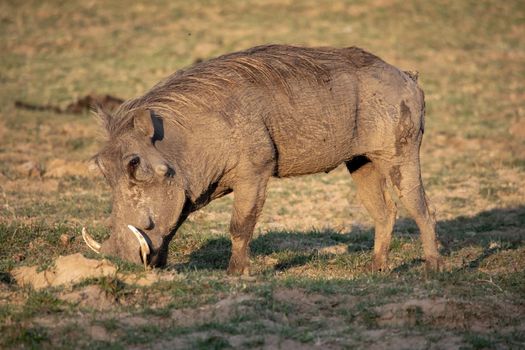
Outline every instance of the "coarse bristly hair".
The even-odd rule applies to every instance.
[[[243,51],[228,54],[196,64],[188,68],[180,70],[158,83],[142,96],[125,101],[112,115],[99,111],[101,122],[110,138],[131,127],[134,111],[141,109],[150,109],[159,113],[169,122],[184,127],[189,116],[184,113],[190,108],[196,111],[212,110],[223,101],[233,88],[243,84],[255,84],[290,91],[289,77],[299,77],[305,81],[314,81],[322,84],[325,79],[330,79],[327,67],[339,65],[344,62],[357,68],[369,65],[381,59],[356,47],[340,49],[332,48],[307,48],[284,45],[262,45]]]

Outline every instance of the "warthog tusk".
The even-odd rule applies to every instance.
[[[145,269],[147,269],[147,258],[150,253],[150,249],[148,244],[146,240],[143,235],[138,229],[131,225],[128,225],[128,227],[133,233],[138,240],[139,241],[141,254]]]
[[[97,253],[101,253],[100,252],[101,245],[90,236],[87,232],[84,226],[82,229],[82,236],[87,246]]]

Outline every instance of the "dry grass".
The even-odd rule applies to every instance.
[[[157,1],[128,4],[113,2],[3,1],[0,5],[0,172],[0,347],[124,348],[179,347],[185,348],[308,347],[339,348],[520,348],[525,344],[525,84],[525,8],[521,1],[300,1],[202,1],[188,2]],[[401,209],[392,251],[391,273],[371,274],[367,271],[372,243],[372,221],[357,200],[351,179],[343,168],[316,176],[271,181],[269,196],[252,245],[254,278],[248,281],[227,278],[223,272],[229,256],[227,229],[231,198],[220,199],[191,217],[172,243],[169,267],[185,277],[144,289],[109,279],[89,280],[68,290],[52,289],[37,292],[14,285],[9,273],[14,266],[37,264],[45,268],[58,256],[80,251],[90,255],[79,238],[81,225],[89,225],[98,237],[106,235],[105,221],[110,212],[110,191],[98,175],[88,173],[85,162],[99,147],[97,127],[90,115],[63,115],[14,109],[14,100],[62,106],[93,91],[129,98],[140,94],[166,75],[197,60],[268,42],[311,45],[361,46],[404,69],[418,70],[427,98],[427,124],[422,152],[424,182],[437,214],[440,238],[446,249],[446,272],[428,276],[423,273],[416,227]],[[92,304],[62,301],[60,295],[94,289],[103,291],[110,308],[100,312]],[[59,243],[63,233],[72,237],[67,245]],[[138,268],[116,261],[124,271]]]

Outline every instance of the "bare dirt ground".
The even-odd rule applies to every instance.
[[[0,348],[213,348],[302,348],[516,349],[525,347],[525,84],[525,7],[521,1],[300,1],[234,2],[213,0],[188,2],[82,2],[34,1],[0,3],[0,185]],[[446,267],[442,273],[424,273],[417,229],[400,205],[391,255],[389,272],[369,273],[373,235],[372,221],[358,200],[350,177],[342,167],[326,174],[270,182],[268,199],[251,247],[253,276],[241,279],[228,277],[224,271],[231,251],[227,232],[232,198],[223,198],[191,216],[172,242],[167,270],[150,272],[115,259],[94,256],[82,242],[80,228],[85,225],[100,239],[108,235],[107,220],[111,211],[111,194],[101,175],[89,171],[87,162],[101,144],[99,127],[89,113],[68,113],[68,105],[90,95],[109,95],[127,98],[139,95],[165,76],[196,61],[267,42],[306,45],[361,46],[403,69],[419,71],[427,103],[426,131],[421,152],[424,184],[436,214]],[[15,101],[59,107],[63,113],[15,108]]]

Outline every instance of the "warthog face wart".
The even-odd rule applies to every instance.
[[[183,184],[177,176],[175,168],[155,145],[163,138],[161,121],[148,110],[133,111],[132,116],[128,117],[129,127],[119,127],[118,133],[114,134],[111,117],[100,110],[100,116],[110,137],[109,141],[105,148],[94,157],[94,161],[113,190],[113,205],[111,221],[112,232],[110,238],[98,245],[84,230],[84,238],[91,248],[104,254],[115,255],[132,262],[162,267],[166,262],[168,244],[180,218],[185,202]],[[156,129],[155,122],[160,123]]]

